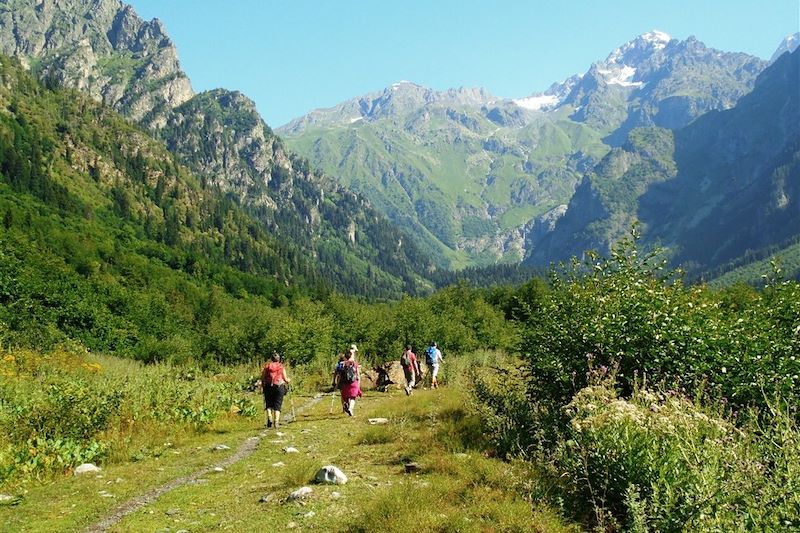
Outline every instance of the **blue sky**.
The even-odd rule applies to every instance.
[[[241,91],[254,100],[268,124],[276,127],[315,108],[329,107],[347,99],[382,88],[404,79],[436,89],[483,86],[498,97],[521,97],[547,88],[551,83],[585,71],[593,61],[604,59],[611,50],[640,34],[657,28],[680,40],[692,35],[716,49],[745,52],[768,59],[784,37],[800,30],[800,3],[796,0],[637,0],[566,0],[536,1],[508,0],[130,0],[139,15],[146,19],[159,18],[178,48],[179,58],[196,91],[221,87]]]

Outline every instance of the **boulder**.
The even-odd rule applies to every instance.
[[[377,370],[373,369],[362,369],[361,378],[361,386],[362,390],[369,390],[376,389],[378,385],[379,379],[379,374]]]
[[[317,473],[315,477],[315,482],[319,483],[340,484],[346,484],[348,480],[347,476],[337,467],[332,465],[328,465],[322,467]]]
[[[313,489],[307,486],[303,486],[289,494],[288,499],[290,501],[298,500],[307,498],[309,496],[313,493]]]
[[[80,475],[88,473],[96,473],[101,471],[101,468],[91,463],[84,463],[75,468],[74,475]]]
[[[395,388],[399,389],[405,387],[405,379],[402,367],[398,361],[389,361],[373,368],[362,371],[361,389],[366,390],[373,389],[384,390],[391,388]]]

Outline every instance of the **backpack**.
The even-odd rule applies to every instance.
[[[426,349],[426,362],[428,365],[432,365],[437,363],[437,359],[435,350],[437,349],[432,346],[431,346]]]
[[[352,383],[357,381],[357,367],[355,361],[345,361],[342,367],[341,372],[341,378],[344,383]]]
[[[283,368],[281,364],[272,362],[266,365],[265,365],[262,371],[262,385],[269,386],[278,383],[282,378],[282,374]]]
[[[411,365],[411,359],[409,353],[409,351],[404,351],[401,357],[400,361],[401,365],[405,368],[409,368]]]

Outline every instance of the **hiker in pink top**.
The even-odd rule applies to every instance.
[[[343,410],[348,416],[353,416],[356,399],[362,396],[360,385],[360,369],[358,364],[355,359],[355,354],[358,350],[355,344],[352,344],[340,366],[337,366],[337,374],[335,377],[335,384],[340,388]]]

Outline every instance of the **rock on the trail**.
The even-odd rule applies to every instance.
[[[274,500],[274,494],[270,493],[271,494],[266,494],[262,496],[259,500],[260,503],[268,503]]]
[[[285,463],[281,462],[283,461],[279,461],[277,462],[272,464],[272,467],[281,467],[285,466]]]
[[[294,529],[298,527],[298,525],[296,522],[292,521],[286,525],[287,530],[288,529]]]
[[[275,434],[276,436],[281,438],[285,436],[285,433],[283,432],[276,432]]]
[[[219,451],[230,450],[230,447],[224,444],[219,444],[211,448],[215,451]]]
[[[101,468],[91,463],[84,463],[75,468],[74,475],[80,475],[88,473],[96,473],[101,471]]]
[[[330,498],[336,500],[340,499],[342,495],[339,492],[335,491],[330,493]]]
[[[14,499],[14,497],[10,495],[4,494],[0,494],[0,502],[8,502]]]
[[[305,499],[313,493],[313,489],[307,486],[303,486],[296,490],[291,493],[288,497],[288,501],[292,501],[296,500]]]
[[[341,484],[346,484],[348,480],[347,476],[337,467],[332,465],[323,466],[316,474],[314,481],[318,483]]]
[[[404,463],[405,471],[407,473],[414,473],[419,471],[419,464],[414,462]]]
[[[98,495],[105,498],[113,498],[116,497],[112,494],[104,490],[98,492]]]
[[[379,425],[386,424],[390,423],[388,418],[377,417],[379,418],[369,418],[368,420],[369,424],[374,425]]]
[[[405,387],[405,377],[402,366],[398,361],[390,361],[370,369],[364,370],[362,373],[361,387],[366,390],[373,389],[385,390],[388,388],[393,388],[397,389]]]
[[[221,473],[225,471],[225,469],[221,467],[215,467],[214,469],[213,467],[213,472],[217,473]]]
[[[285,454],[286,453],[299,453],[299,451],[297,448],[293,447],[288,447],[284,449]]]

